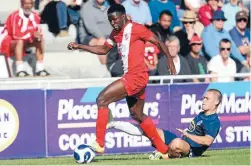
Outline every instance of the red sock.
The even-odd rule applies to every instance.
[[[98,110],[98,114],[96,124],[96,140],[98,144],[102,147],[104,147],[105,136],[106,130],[106,126],[108,122],[109,115],[108,108],[103,108]]]
[[[159,152],[164,153],[162,154],[166,154],[168,149],[168,147],[161,139],[151,118],[147,117],[140,125],[141,128],[144,132],[147,137],[151,140],[153,144]]]

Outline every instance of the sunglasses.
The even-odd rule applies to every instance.
[[[228,50],[226,51],[230,51],[231,48],[223,48],[224,47],[220,48],[221,51]]]
[[[242,21],[246,23],[247,21],[247,19],[241,18],[243,19],[238,19],[237,22],[242,22]]]
[[[198,45],[199,46],[203,44],[201,43],[192,43],[191,45],[193,46]]]
[[[183,24],[194,24],[196,22],[183,22]]]

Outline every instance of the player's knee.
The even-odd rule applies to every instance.
[[[103,95],[99,95],[96,99],[96,100],[98,107],[107,107],[108,105],[107,100],[106,102],[106,97]]]
[[[137,117],[136,111],[134,109],[130,109],[130,114],[133,119],[136,119]]]
[[[143,118],[143,114],[135,109],[131,108],[130,110],[130,114],[132,118],[138,122],[140,122],[141,123]]]

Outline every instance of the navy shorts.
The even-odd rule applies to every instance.
[[[178,138],[175,134],[167,130],[163,130],[165,142],[165,144],[169,145],[167,144],[169,144],[176,138]],[[190,150],[188,154],[182,157],[194,157],[199,156],[195,154],[193,150],[193,147],[190,147]],[[187,141],[182,138],[180,139],[182,139],[187,142]]]

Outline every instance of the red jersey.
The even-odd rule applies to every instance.
[[[0,37],[0,52],[5,53],[8,55],[9,53],[9,45],[11,40],[28,40],[32,42],[33,38],[34,38],[33,33],[39,30],[40,31],[39,27],[38,27],[40,23],[40,16],[37,14],[33,12],[27,18],[24,14],[23,9],[19,9],[8,16],[4,29],[1,34]]]
[[[112,48],[116,42],[117,45],[119,54],[122,60],[123,66],[124,74],[137,74],[141,72],[148,72],[148,69],[144,61],[145,48],[145,44],[153,35],[153,33],[144,26],[133,22],[129,22],[118,32],[114,30],[113,30],[109,38],[105,43],[108,47]]]
[[[201,7],[200,8],[198,12],[199,20],[204,26],[208,26],[211,22],[212,17],[213,13],[213,11],[211,7],[207,4]]]

